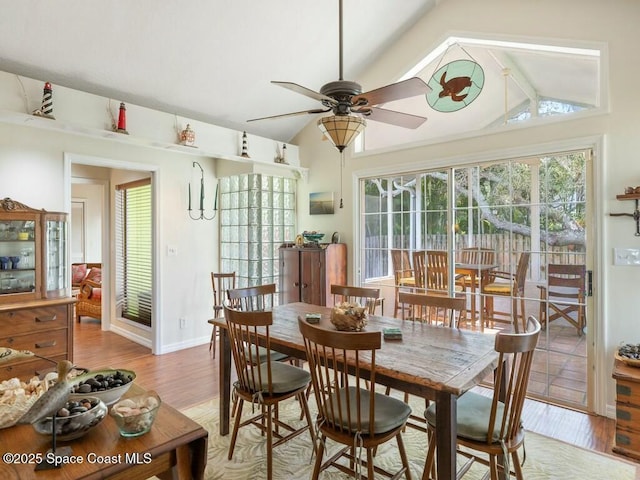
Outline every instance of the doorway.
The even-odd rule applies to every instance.
[[[119,315],[116,300],[117,291],[116,280],[116,257],[110,246],[115,244],[116,233],[113,216],[115,197],[115,185],[142,178],[149,178],[155,186],[158,167],[152,165],[65,153],[65,177],[67,210],[71,212],[72,200],[72,184],[79,183],[103,182],[105,186],[100,213],[92,217],[93,222],[98,217],[101,227],[101,243],[100,247],[102,268],[102,304],[101,329],[112,331],[149,348],[155,353],[159,344],[159,330],[156,322],[150,326],[138,324]],[[158,253],[156,243],[152,241],[151,271],[152,281],[151,298],[155,298],[155,293],[158,288],[156,270]],[[157,188],[153,188],[151,197],[152,211],[156,212],[158,197]],[[157,223],[154,216],[151,221],[152,237],[157,238]],[[88,219],[90,206],[85,203],[85,223]],[[151,305],[151,316],[157,318],[155,306]],[[87,225],[84,231],[89,231]]]

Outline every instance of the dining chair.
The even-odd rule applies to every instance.
[[[402,437],[402,431],[411,412],[411,408],[404,402],[376,391],[376,351],[382,347],[381,331],[359,332],[346,332],[327,329],[313,325],[299,317],[298,324],[303,337],[318,411],[316,421],[319,438],[313,472],[310,478],[317,480],[321,472],[332,466],[341,471],[357,478],[365,478],[362,470],[366,469],[366,478],[374,480],[374,472],[393,478],[399,478],[403,473],[407,480],[412,479]],[[396,438],[402,467],[394,474],[374,465],[374,451],[377,446]],[[343,447],[328,458],[323,459],[328,439],[339,444]],[[365,379],[369,380],[366,388],[361,387]],[[363,450],[366,456],[363,460]]]
[[[380,297],[380,288],[361,287],[342,285],[331,285],[330,290],[333,297],[333,304],[335,305],[341,302],[357,303],[361,306],[365,307],[368,314],[375,314],[375,311],[378,306],[383,307],[383,298]]]
[[[236,288],[236,277],[235,272],[223,273],[219,273],[211,272],[211,279],[214,303],[213,306],[215,320],[222,316],[224,311],[223,306],[224,302],[227,297],[227,290]],[[209,349],[212,353],[212,357],[215,358],[216,354],[216,343],[218,335],[218,327],[214,324],[212,324],[212,331]]]
[[[579,336],[583,335],[586,324],[585,317],[585,284],[586,270],[584,265],[554,264],[547,264],[547,284],[537,286],[540,290],[540,323],[544,329],[550,322],[559,319],[564,319],[575,327]]]
[[[233,308],[243,311],[251,311],[255,312],[262,311],[270,311],[274,304],[276,288],[276,284],[266,284],[262,285],[232,289],[227,289],[227,295],[228,305]],[[288,360],[289,356],[283,353],[275,351],[269,353],[271,360],[277,361]],[[266,358],[267,350],[263,347],[259,347],[260,356],[258,361],[263,362]]]
[[[399,293],[402,288],[414,289],[415,285],[415,279],[414,270],[412,267],[409,253],[407,250],[395,249],[390,250],[394,275],[395,294],[394,309],[394,317],[397,317],[398,307],[399,309],[398,296]]]
[[[484,320],[487,324],[492,326],[494,322],[511,323],[516,333],[520,330],[520,326],[517,321],[521,318],[524,326],[526,317],[525,308],[525,285],[527,272],[529,267],[530,252],[522,252],[519,258],[515,273],[503,271],[490,271],[487,283],[482,285],[483,302],[486,315]],[[494,297],[509,297],[511,300],[511,312],[494,310]],[[520,312],[518,312],[518,303],[520,303]]]
[[[454,297],[443,295],[435,295],[427,293],[419,293],[401,292],[399,297],[402,310],[402,321],[406,320],[419,321],[447,327],[457,327],[460,318],[466,310],[466,299],[463,295],[458,294]]]
[[[402,318],[403,321],[416,321],[439,325],[452,328],[457,326],[459,320],[466,310],[466,299],[463,295],[459,294],[454,297],[420,293],[400,292],[400,299],[401,309],[403,313]],[[416,415],[412,413],[407,423],[408,426],[421,431],[427,432],[427,426],[424,416]],[[404,392],[404,402],[409,403],[409,395]],[[429,401],[425,399],[425,408],[429,406]],[[391,388],[386,388],[386,394],[389,395]],[[408,316],[403,314],[408,311]]]
[[[457,403],[457,438],[458,454],[468,458],[467,463],[459,468],[459,472],[466,472],[474,461],[490,467],[490,480],[497,480],[500,471],[508,478],[512,470],[518,480],[523,480],[523,476],[518,451],[524,442],[525,434],[521,418],[532,362],[540,331],[540,324],[534,316],[529,316],[524,333],[510,333],[498,332],[495,337],[495,349],[499,355],[492,396],[487,396],[469,391],[459,397]],[[433,468],[436,451],[436,441],[430,441],[428,447],[426,462],[422,479],[427,480]],[[425,410],[425,417],[432,435],[437,435],[436,414],[436,404],[432,404]],[[497,461],[502,455],[502,462]]]
[[[245,311],[261,311],[270,310],[274,305],[276,286],[275,284],[265,284],[241,288],[236,288],[227,290],[227,297],[230,306]]]
[[[437,250],[422,250],[413,253],[413,260],[415,275],[416,292],[424,292],[447,295],[449,290],[449,275],[448,252]],[[454,288],[455,292],[462,292],[466,290],[463,275],[456,275],[455,279]]]
[[[224,305],[225,317],[231,342],[233,360],[236,368],[237,380],[234,384],[234,393],[238,399],[238,409],[235,419],[227,459],[232,459],[240,427],[253,425],[259,429],[266,438],[267,468],[267,479],[271,480],[273,472],[273,448],[303,433],[308,431],[313,445],[315,438],[312,419],[304,392],[311,383],[311,376],[306,370],[284,362],[277,361],[271,358],[269,328],[273,323],[272,311],[244,311]],[[296,398],[300,404],[306,420],[303,426],[293,426],[282,421],[278,415],[278,404],[290,398]],[[246,419],[242,419],[244,402],[249,402],[252,406],[257,405],[256,412]],[[259,346],[260,341],[265,343],[265,360]]]

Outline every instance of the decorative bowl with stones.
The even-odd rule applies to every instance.
[[[100,399],[108,406],[116,402],[128,391],[136,377],[136,375],[133,371],[124,369],[103,369],[99,370],[93,370],[74,378],[71,382],[72,387],[71,391],[70,398],[75,399],[88,395],[94,396]]]
[[[99,424],[105,417],[108,411],[108,407],[98,397],[86,396],[79,399],[69,399],[64,407],[58,410],[55,420],[56,439],[62,441],[74,440],[83,436],[89,431]],[[54,422],[52,417],[46,417],[33,424],[34,429],[40,434],[47,435],[52,435]]]

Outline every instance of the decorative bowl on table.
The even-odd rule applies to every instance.
[[[357,303],[342,302],[337,304],[332,308],[330,321],[335,326],[337,330],[344,331],[361,331],[368,323],[366,309]]]
[[[302,235],[307,242],[314,243],[318,243],[324,236],[324,234],[313,231],[314,232],[308,232],[306,231],[302,233]]]
[[[618,348],[615,354],[615,358],[619,360],[628,365],[636,367],[640,367],[640,344],[621,344]]]
[[[108,406],[116,402],[128,391],[136,377],[136,375],[133,371],[124,369],[101,369],[99,370],[93,370],[75,377],[71,382],[72,388],[70,398],[75,399],[88,395],[94,396],[100,399]]]
[[[86,395],[83,399],[69,399],[64,407],[59,410],[55,419],[56,440],[65,441],[76,439],[81,437],[100,423],[105,417],[108,411],[108,407],[99,398]],[[40,434],[47,435],[52,435],[54,421],[53,417],[46,417],[33,424],[34,429]]]
[[[151,428],[161,404],[159,396],[154,392],[149,392],[145,394],[123,399],[113,405],[110,413],[117,425],[121,436],[126,437],[136,437],[147,433]]]

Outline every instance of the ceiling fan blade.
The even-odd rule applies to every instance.
[[[421,126],[427,119],[426,117],[375,107],[367,107],[360,109],[354,109],[353,112],[363,114],[367,119],[411,129],[415,129]]]
[[[371,106],[428,93],[432,90],[423,80],[417,77],[413,77],[408,79],[357,95],[352,98],[352,104],[357,105],[361,104]]]
[[[326,101],[332,104],[338,103],[332,98],[297,84],[292,82],[271,81],[271,83],[275,84],[319,101],[321,102]]]
[[[311,110],[301,111],[275,115],[247,120],[247,122],[251,122],[255,121],[280,118],[301,115],[308,114],[312,114],[325,113],[331,110],[329,109],[313,109]]]

